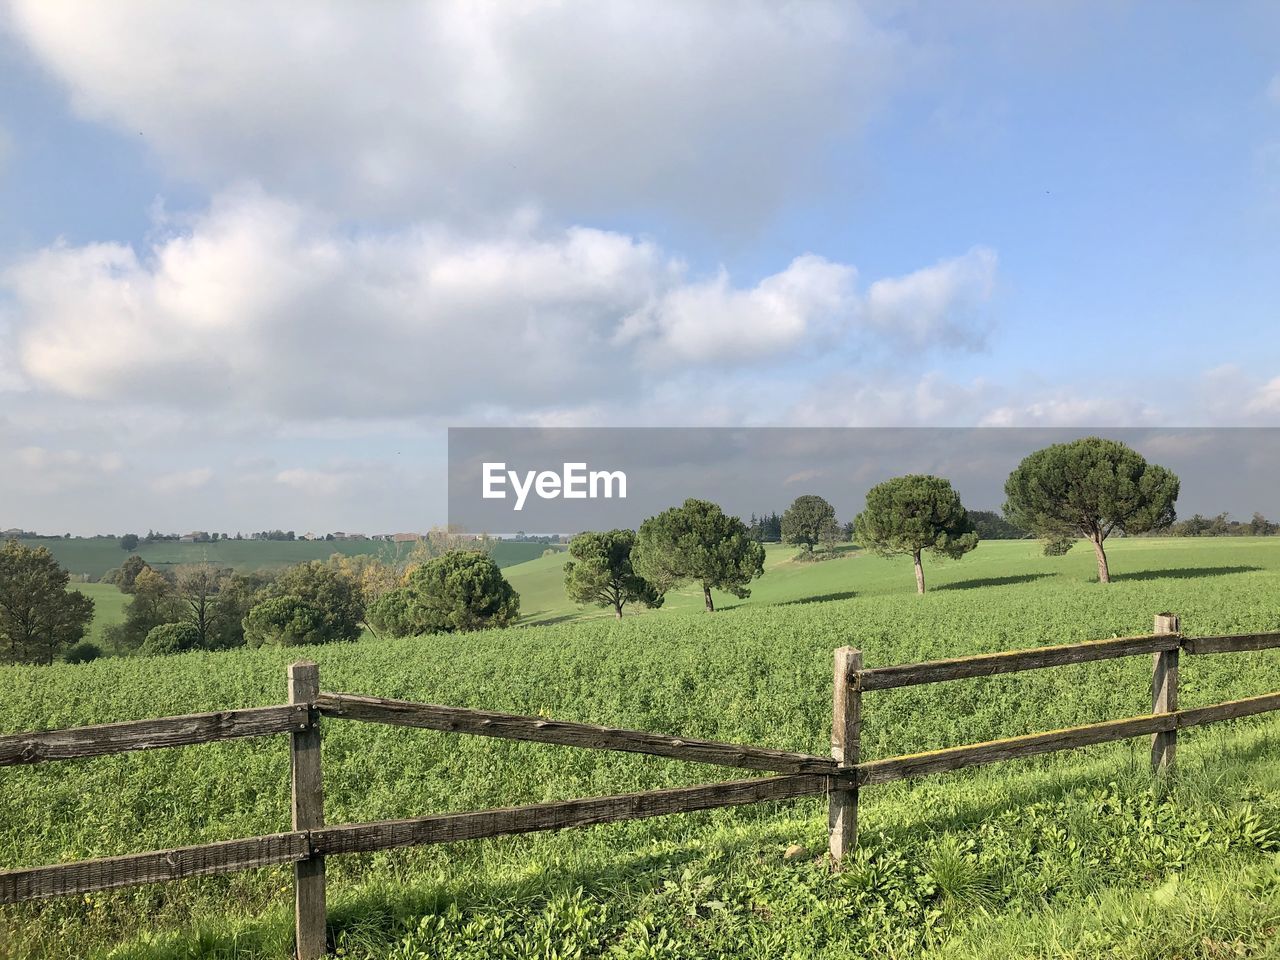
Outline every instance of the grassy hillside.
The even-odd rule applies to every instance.
[[[914,593],[914,576],[909,557],[883,558],[847,546],[834,560],[801,562],[794,547],[766,544],[766,574],[751,584],[751,596],[744,600],[713,591],[717,608],[724,609]],[[1171,577],[1192,578],[1272,570],[1280,561],[1280,538],[1137,538],[1107,543],[1113,579],[1119,583]],[[1045,557],[1037,541],[988,541],[959,561],[923,559],[929,591],[973,590],[996,586],[1035,584],[1047,587],[1096,581],[1096,565],[1091,548],[1080,543],[1064,557]],[[564,595],[563,573],[564,555],[536,559],[506,568],[503,572],[520,594],[523,623],[548,623],[613,615],[607,609],[578,607]],[[703,600],[700,588],[688,587],[669,595],[657,614],[673,611],[702,611]],[[642,609],[627,608],[627,615],[654,615]]]
[[[86,634],[86,639],[102,644],[104,640],[104,634],[107,627],[123,621],[125,604],[129,598],[112,584],[94,583],[72,584],[72,589],[79,590],[94,601],[94,617]]]
[[[213,543],[182,543],[170,541],[140,545],[136,552],[153,567],[160,569],[186,563],[210,562],[218,566],[244,570],[279,568],[310,560],[326,559],[335,553],[347,555],[373,554],[390,560],[408,555],[409,545],[370,541],[280,541],[226,540]],[[119,546],[119,540],[104,538],[42,538],[23,540],[24,545],[47,547],[61,565],[74,575],[87,575],[96,579],[122,563],[129,554]],[[493,546],[492,554],[500,567],[521,563],[540,556],[547,547],[543,544],[508,541],[500,541]]]
[[[1280,723],[1266,718],[1186,733],[1180,746],[1181,778],[1168,790],[1150,790],[1144,740],[869,790],[864,797],[861,853],[847,871],[831,875],[820,861],[826,813],[821,800],[729,810],[585,830],[336,859],[330,863],[333,909],[345,955],[373,957],[604,956],[613,957],[1031,955],[1162,956],[1157,930],[1172,917],[1201,935],[1182,955],[1255,955],[1275,932],[1277,876],[1269,863],[1280,846]],[[539,714],[824,754],[829,733],[831,650],[848,642],[862,647],[870,665],[1146,631],[1158,610],[1178,611],[1189,634],[1280,629],[1280,542],[1118,543],[1113,585],[1093,584],[1081,557],[1036,558],[1027,544],[985,545],[968,560],[930,571],[939,590],[916,598],[909,567],[864,556],[800,566],[775,553],[751,600],[713,615],[682,611],[477,634],[292,650],[271,649],[0,671],[0,732],[278,702],[284,697],[284,664],[304,653],[320,662],[324,688]],[[0,770],[0,864],[51,862],[276,831],[288,826],[288,758],[282,741],[276,738]],[[324,747],[329,822],[378,819],[696,783],[740,773],[672,761],[326,721]],[[0,910],[0,940],[14,955],[92,957],[121,942],[113,957],[284,957],[289,939],[287,870],[271,869]],[[867,695],[863,755],[870,758],[1136,713],[1149,709],[1150,661],[1133,659]],[[1184,707],[1280,689],[1280,654],[1263,653],[1189,659],[1181,670]],[[831,601],[787,603],[805,592],[855,595]],[[796,842],[811,853],[785,862],[781,851]]]

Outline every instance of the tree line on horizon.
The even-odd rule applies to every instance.
[[[688,583],[702,590],[706,612],[715,612],[713,590],[748,598],[751,581],[764,574],[764,548],[758,535],[765,524],[807,559],[846,539],[885,557],[911,556],[918,593],[926,591],[922,555],[959,560],[985,539],[1036,536],[1053,556],[1086,539],[1096,552],[1099,582],[1110,582],[1105,542],[1112,534],[1217,535],[1239,528],[1274,535],[1276,527],[1257,513],[1250,524],[1231,525],[1224,516],[1176,522],[1179,478],[1120,442],[1091,437],[1038,450],[1024,458],[1006,479],[1004,512],[968,511],[948,479],[920,473],[887,479],[868,490],[863,511],[842,526],[830,502],[812,493],[798,497],[783,514],[756,518],[749,525],[712,502],[693,498],[645,520],[637,530],[588,531],[571,538],[564,570],[566,592],[577,603],[611,608],[620,618],[626,606],[660,607],[667,593]],[[491,556],[474,542],[443,532],[418,544],[408,558],[388,561],[366,553],[298,564],[281,572],[240,573],[201,562],[159,572],[134,553],[109,578],[129,597],[123,622],[106,629],[106,641],[116,654],[157,654],[269,644],[294,645],[357,639],[362,630],[404,636],[508,626],[519,618],[520,599]],[[67,588],[69,578],[45,547],[27,547],[11,539],[0,551],[0,661],[50,663],[57,657],[85,661],[105,652],[82,639],[93,612],[91,599]]]

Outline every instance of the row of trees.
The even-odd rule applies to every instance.
[[[1026,457],[1006,480],[1003,515],[967,511],[949,479],[916,474],[889,479],[868,491],[865,507],[850,525],[841,528],[831,503],[816,495],[799,496],[776,522],[780,540],[798,545],[804,553],[846,537],[883,556],[911,556],[919,594],[926,592],[922,555],[956,559],[975,549],[984,536],[999,540],[1033,535],[1044,540],[1046,554],[1061,554],[1081,538],[1089,541],[1095,550],[1100,583],[1111,580],[1104,544],[1113,533],[1132,534],[1166,530],[1174,523],[1179,480],[1169,469],[1151,463],[1121,442],[1093,437],[1044,448]],[[645,521],[637,532],[622,530],[582,534],[572,540],[564,575],[567,593],[577,602],[611,607],[619,618],[628,602],[654,607],[673,586],[691,582],[701,586],[707,612],[715,610],[711,591],[718,588],[741,598],[749,595],[748,582],[763,573],[763,551],[758,534],[777,515],[753,519],[750,527],[712,503],[693,499]]]
[[[241,573],[207,564],[182,565],[170,570],[154,569],[135,553],[109,578],[128,596],[122,621],[104,630],[105,644],[116,654],[152,655],[243,646],[314,644],[357,639],[365,626],[400,636],[511,625],[519,616],[519,598],[489,555],[472,547],[438,550],[442,543],[423,544],[410,560],[389,563],[372,556],[335,556],[327,562],[311,561],[278,572]],[[0,663],[51,663],[59,657],[79,663],[103,655],[104,649],[82,640],[93,615],[93,601],[68,587],[69,578],[47,549],[8,541],[0,552]]]
[[[1250,521],[1238,521],[1230,519],[1229,514],[1224,512],[1210,518],[1197,513],[1185,520],[1171,524],[1165,533],[1171,536],[1190,537],[1249,536],[1273,536],[1280,532],[1280,524],[1270,521],[1261,512],[1255,512]]]
[[[299,645],[355,640],[365,627],[401,636],[505,626],[519,618],[519,597],[487,553],[471,549],[455,549],[425,560],[398,567],[371,556],[343,557],[297,564],[274,577],[267,573],[240,574],[203,564],[179,567],[171,577],[146,568],[120,586],[133,594],[124,622],[108,632],[120,648],[154,654],[236,646]]]
[[[715,503],[692,498],[643,522],[638,531],[617,529],[602,533],[592,532],[577,535],[569,545],[570,560],[565,564],[565,587],[570,597],[580,603],[611,607],[620,619],[628,602],[650,607],[661,606],[665,594],[681,584],[694,583],[702,589],[706,611],[714,611],[713,588],[744,598],[750,595],[749,582],[763,573],[764,549],[741,519],[728,515]]]
[[[161,654],[195,649],[214,650],[268,643],[301,643],[353,638],[358,637],[364,613],[358,585],[336,568],[319,562],[300,564],[276,576],[268,572],[240,573],[206,564],[181,565],[172,571],[155,570],[135,555],[123,563],[115,582],[129,596],[123,621],[107,628],[103,637],[119,653]]]

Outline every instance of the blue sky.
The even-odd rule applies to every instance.
[[[12,0],[0,12],[0,445],[20,468],[0,478],[0,524],[88,532],[134,528],[420,529],[444,520],[444,430],[449,424],[690,425],[1274,425],[1280,422],[1280,7],[1269,3],[461,4],[314,5],[92,4]]]

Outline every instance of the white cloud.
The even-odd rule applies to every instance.
[[[980,377],[960,381],[935,371],[914,377],[902,375],[900,371],[884,369],[827,378],[805,392],[791,387],[776,393],[799,398],[783,414],[780,422],[790,425],[870,427],[884,426],[1013,427],[1102,427],[1174,425],[1191,423],[1199,406],[1192,395],[1170,395],[1157,407],[1137,392],[1119,392],[1086,384],[1045,385],[1040,383],[1004,384]],[[1238,407],[1234,412],[1221,411],[1207,424],[1222,425],[1240,422]]]
[[[624,321],[619,338],[622,342],[651,338],[651,355],[658,359],[667,356],[676,360],[729,362],[767,356],[772,352],[789,350],[806,341],[829,338],[850,321],[856,305],[854,286],[857,270],[810,254],[795,259],[784,272],[767,277],[750,290],[734,289],[725,269],[709,281],[676,286]]]
[[[751,286],[736,288],[725,271],[706,281],[688,277],[686,265],[651,242],[615,232],[580,227],[552,229],[519,217],[499,234],[478,238],[430,224],[377,233],[344,230],[306,208],[246,187],[217,196],[210,209],[142,254],[122,244],[55,245],[26,258],[0,275],[13,298],[12,333],[23,374],[35,384],[71,397],[201,410],[231,409],[298,420],[454,415],[468,411],[537,411],[631,396],[673,375],[673,364],[739,365],[802,354],[856,352],[872,341],[954,344],[973,340],[977,302],[989,291],[995,256],[982,250],[893,281],[876,281],[865,301],[855,293],[856,269],[808,254]]]
[[[25,379],[21,373],[20,366],[13,343],[12,325],[4,310],[0,309],[0,393],[21,391],[25,386]]]
[[[213,477],[213,469],[206,467],[200,467],[186,470],[163,473],[153,478],[149,484],[154,493],[169,494],[194,491],[205,487]]]
[[[80,398],[128,399],[195,408],[229,406],[299,418],[446,413],[481,401],[537,404],[566,389],[558,378],[575,374],[598,387],[609,378],[611,320],[635,309],[677,269],[654,246],[615,233],[578,228],[539,235],[513,232],[488,241],[468,241],[437,227],[374,235],[343,233],[302,208],[248,190],[223,196],[185,232],[162,241],[144,256],[121,244],[51,247],[7,270],[4,280],[16,299],[16,333],[22,366],[30,379]]]
[[[1275,417],[1280,417],[1280,377],[1276,377],[1259,387],[1248,400],[1245,406],[1246,413],[1253,415]]]
[[[996,407],[985,414],[978,422],[979,426],[1002,427],[1026,427],[1031,426],[1056,427],[1146,426],[1165,422],[1170,411],[1155,409],[1139,397],[1080,395],[1059,391],[1052,396],[1039,399],[1029,399]]]
[[[1237,364],[1229,363],[1214,367],[1203,372],[1189,384],[1190,393],[1189,400],[1194,405],[1195,415],[1183,421],[1221,426],[1280,426],[1280,376],[1268,379],[1247,371]]]
[[[216,3],[13,0],[12,27],[68,90],[79,113],[145,139],[176,173],[219,187],[231,180],[254,177],[275,191],[321,199],[350,213],[450,212],[501,209],[531,197],[576,217],[629,205],[701,212],[737,220],[769,209],[790,186],[809,186],[824,145],[857,130],[912,61],[913,53],[896,35],[877,26],[852,2],[720,4],[687,0],[620,0],[611,3],[496,0],[380,3],[374,16],[364,5],[338,2],[309,3],[303,16],[292,0]]]
[[[26,446],[15,451],[18,464],[26,470],[37,471],[68,469],[82,469],[109,472],[118,471],[122,465],[122,460],[117,454],[109,453],[92,455],[76,450],[52,450],[37,446]]]
[[[844,374],[826,379],[802,392],[779,422],[790,425],[844,427],[901,426],[970,426],[993,400],[994,388],[980,377],[967,383],[953,381],[934,371],[917,377],[903,377],[899,372],[881,370],[862,375]]]
[[[978,345],[985,334],[984,326],[975,323],[981,307],[993,294],[998,259],[995,252],[983,247],[975,247],[960,257],[945,260],[902,277],[878,280],[869,287],[866,306],[867,320],[872,327],[892,334],[917,345],[925,345],[939,340],[952,345]]]
[[[332,497],[349,492],[362,485],[362,481],[368,481],[364,470],[345,468],[330,468],[320,469],[297,467],[280,471],[274,476],[275,482],[301,494],[316,497]]]
[[[56,449],[45,446],[30,445],[19,447],[12,452],[12,463],[18,469],[10,471],[12,481],[21,493],[38,492],[46,495],[90,488],[109,480],[124,467],[123,457],[113,451],[91,452],[67,448]]]

